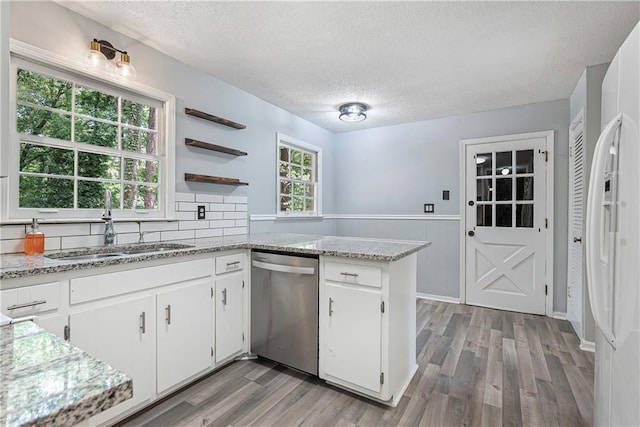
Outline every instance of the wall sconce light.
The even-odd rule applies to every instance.
[[[137,72],[135,68],[130,62],[130,57],[127,52],[116,48],[109,42],[105,40],[100,40],[94,39],[90,44],[90,48],[85,60],[85,64],[90,67],[102,71],[106,71],[115,74],[116,77],[126,80],[135,80]],[[113,66],[109,61],[116,57],[116,53],[120,53],[120,60]]]
[[[339,118],[340,120],[350,122],[355,122],[365,120],[367,116],[365,112],[369,109],[365,104],[354,102],[341,105],[339,108],[340,113]]]

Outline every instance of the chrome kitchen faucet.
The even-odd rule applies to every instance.
[[[101,219],[105,222],[104,241],[104,245],[108,247],[114,246],[116,233],[114,227],[112,215],[112,211],[111,190],[105,190],[105,210]]]

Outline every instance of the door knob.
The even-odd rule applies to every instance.
[[[574,243],[581,242],[582,242],[582,238],[580,237],[574,237],[573,240]]]
[[[472,237],[476,234],[475,233],[473,230],[470,230],[468,233],[469,236]]]
[[[469,207],[470,206],[474,206],[474,204],[475,204],[473,200],[472,200],[468,202]]]

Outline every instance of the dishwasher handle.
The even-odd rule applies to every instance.
[[[301,267],[285,265],[269,263],[253,260],[252,262],[252,266],[261,269],[279,272],[285,273],[289,273],[307,275],[315,275],[315,268],[311,267]]]

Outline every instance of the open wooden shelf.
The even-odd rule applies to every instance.
[[[196,182],[216,184],[231,185],[250,185],[246,182],[242,182],[235,178],[220,177],[188,173],[185,173],[185,181],[192,182]]]
[[[191,108],[185,107],[185,114],[200,118],[206,120],[214,122],[219,124],[237,129],[245,129],[246,127],[245,125],[228,120],[217,116],[213,115]]]
[[[246,156],[248,153],[238,150],[206,142],[193,139],[189,138],[185,138],[185,144],[188,146],[192,146],[214,151],[232,155],[237,156]]]

